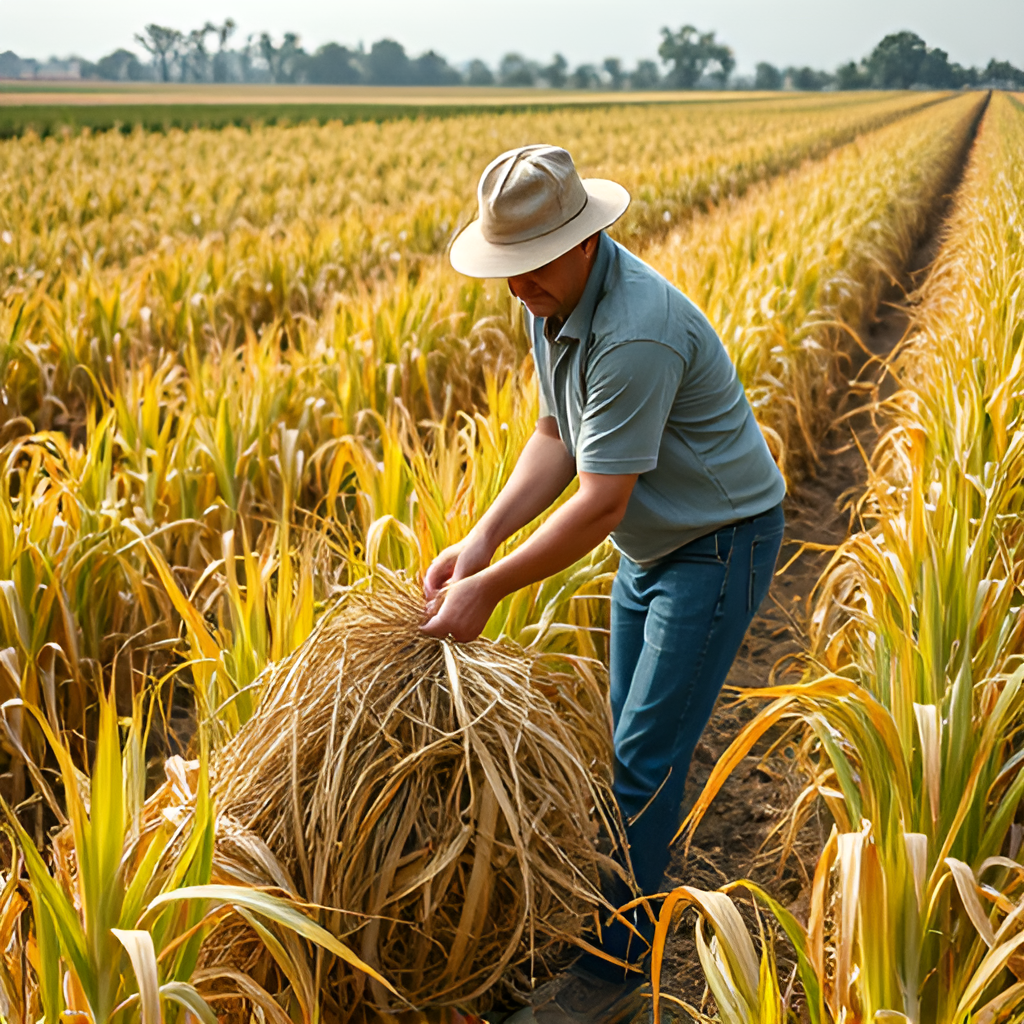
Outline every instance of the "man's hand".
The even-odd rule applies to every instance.
[[[489,565],[494,552],[487,544],[475,538],[471,535],[462,541],[446,548],[433,560],[424,577],[423,586],[424,594],[429,612],[436,611],[436,600],[445,587],[475,574]]]
[[[433,609],[433,614],[421,628],[424,633],[441,638],[453,637],[458,642],[468,642],[477,638],[483,630],[501,595],[492,591],[480,575],[473,575],[451,583],[438,595],[440,607],[435,599],[432,610],[428,604],[428,615]]]

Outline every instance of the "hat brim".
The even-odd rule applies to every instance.
[[[479,278],[507,278],[535,270],[562,255],[595,233],[608,227],[620,218],[629,205],[630,197],[626,189],[614,181],[603,179],[584,179],[582,183],[588,195],[588,200],[582,211],[569,222],[544,235],[526,241],[510,243],[493,243],[483,237],[479,220],[472,221],[455,239],[449,251],[449,259],[454,269],[467,276]]]

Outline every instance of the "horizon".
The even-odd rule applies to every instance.
[[[229,44],[236,48],[251,34],[269,31],[276,39],[293,30],[309,53],[330,41],[356,48],[386,37],[397,40],[411,56],[433,49],[456,66],[478,58],[493,66],[509,51],[545,64],[558,51],[574,66],[616,56],[631,65],[642,59],[656,59],[661,29],[691,23],[734,49],[737,75],[750,75],[760,60],[782,67],[805,66],[827,70],[863,58],[884,35],[904,29],[918,33],[930,47],[945,49],[951,61],[968,66],[984,66],[992,58],[1024,67],[1024,4],[1016,0],[980,0],[965,20],[963,7],[949,2],[923,3],[918,0],[868,0],[855,11],[840,8],[822,20],[819,5],[811,0],[784,0],[768,10],[754,0],[697,1],[681,12],[675,0],[635,0],[627,23],[611,0],[564,0],[553,13],[545,0],[520,0],[521,17],[503,28],[500,42],[490,42],[470,0],[445,0],[428,6],[405,0],[382,0],[371,10],[347,11],[343,17],[307,0],[292,2],[286,15],[265,0],[257,0],[232,13],[233,2],[219,0],[215,3],[111,0],[98,13],[65,0],[40,0],[30,9],[0,0],[6,26],[0,48],[37,61],[78,57],[93,61],[122,47],[146,57],[133,35],[151,21],[187,31],[205,22],[234,17],[239,26]],[[547,21],[543,34],[530,29]]]

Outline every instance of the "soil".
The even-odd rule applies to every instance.
[[[903,280],[891,287],[879,305],[875,321],[860,338],[876,361],[861,353],[850,365],[850,379],[871,387],[852,386],[840,398],[835,411],[842,419],[823,440],[821,462],[814,475],[795,486],[786,504],[787,528],[778,565],[783,568],[750,628],[690,768],[684,807],[692,806],[726,747],[765,703],[757,700],[739,701],[729,688],[754,688],[798,679],[814,588],[835,547],[845,539],[854,523],[853,503],[866,478],[862,449],[870,454],[877,439],[877,423],[872,413],[876,402],[896,389],[883,363],[907,332],[913,305],[907,294],[920,285],[939,247],[944,222],[951,205],[951,196],[937,213],[933,225],[908,262]],[[744,877],[759,883],[806,924],[809,881],[832,824],[824,808],[801,830],[790,856],[784,862],[776,830],[785,822],[794,798],[805,784],[784,744],[766,758],[764,742],[729,777],[696,830],[687,853],[682,838],[676,842],[668,873],[670,883],[710,890]],[[661,979],[662,991],[707,1013],[713,1009],[696,953],[694,933],[695,912],[688,911],[682,917],[668,944]],[[690,1019],[675,1003],[668,1003],[662,1018]],[[784,939],[776,949],[781,974],[789,964]],[[800,548],[808,542],[821,548]]]

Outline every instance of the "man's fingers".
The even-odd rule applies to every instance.
[[[443,576],[436,564],[432,562],[424,576],[424,592],[431,591],[436,593],[443,583]]]
[[[427,597],[425,604],[425,613],[428,618],[435,617],[443,604],[443,591],[439,591],[434,594]]]
[[[429,600],[437,596],[452,580],[452,575],[455,568],[455,562],[436,560],[429,566],[424,578],[423,587],[425,597]]]
[[[420,628],[422,633],[439,638],[446,638],[449,634],[449,629],[440,622],[440,615],[436,614],[426,621]]]

